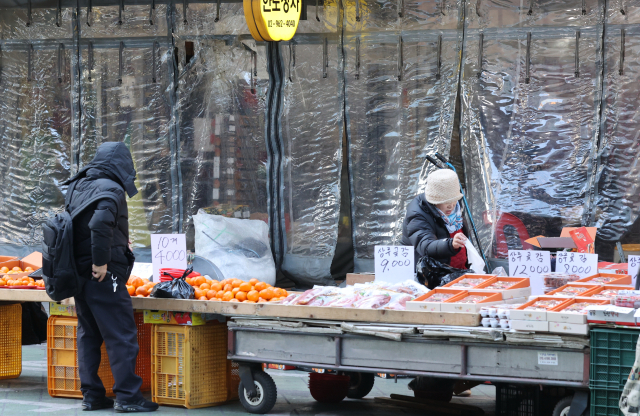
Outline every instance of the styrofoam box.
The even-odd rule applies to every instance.
[[[635,316],[636,310],[632,308],[619,307],[611,305],[597,305],[590,307],[587,311],[587,321],[596,323],[603,322],[611,322],[629,325],[630,324],[635,325]]]
[[[568,312],[558,311],[560,312],[552,311],[547,311],[547,320],[550,322],[559,323],[582,324],[587,324],[587,315],[574,312]]]
[[[426,302],[414,301],[406,302],[406,310],[411,311],[421,311],[436,312],[440,312],[441,308],[442,302]]]
[[[544,332],[549,332],[549,322],[545,320],[543,321],[521,320],[517,320],[511,319],[510,321],[511,329],[523,331]],[[515,311],[511,311],[512,314]]]
[[[469,289],[475,292],[494,292],[492,293],[498,292],[502,293],[503,300],[507,300],[515,298],[527,297],[531,295],[531,286],[527,287],[514,289],[498,291],[494,289]]]
[[[560,322],[548,322],[549,332],[556,333],[561,333],[581,335],[588,335],[589,331],[589,325],[585,323],[585,324],[572,323]]]
[[[640,326],[640,309],[637,309],[634,315],[635,321],[636,326]]]
[[[527,310],[523,310],[513,309],[510,314],[511,319],[529,321],[547,321],[547,311]]]
[[[493,305],[502,304],[502,301],[496,301],[498,302],[476,303],[477,304],[469,303],[442,303],[441,310],[443,312],[452,312],[471,313],[475,313],[479,312],[481,308]],[[410,302],[407,302],[408,305]]]

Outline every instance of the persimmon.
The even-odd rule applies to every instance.
[[[20,267],[16,266],[17,267],[13,267],[12,271],[19,272],[19,273],[23,271],[22,270]]]

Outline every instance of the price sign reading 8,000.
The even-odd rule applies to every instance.
[[[179,246],[178,238],[174,237],[161,237],[158,241],[154,258],[158,259],[162,266],[165,262],[178,261],[185,261],[187,255],[185,249],[180,249]]]
[[[591,275],[597,273],[597,269],[598,255],[596,254],[568,252],[561,252],[557,254],[557,264],[556,271],[568,274],[574,274],[582,277],[586,277]]]

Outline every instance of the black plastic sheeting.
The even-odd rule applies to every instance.
[[[350,198],[355,271],[373,271],[373,246],[399,243],[406,205],[423,189],[431,167],[424,157],[436,151],[448,155],[455,123],[459,122],[469,202],[488,257],[501,259],[508,248],[521,248],[526,235],[557,235],[563,226],[598,225],[598,251],[608,259],[615,241],[634,241],[639,208],[637,85],[640,7],[612,1],[607,11],[602,0],[553,1],[327,0],[308,4],[295,39],[277,44],[255,43],[246,26],[241,3],[187,3],[87,7],[54,9],[3,9],[0,15],[0,141],[0,245],[4,254],[26,254],[39,246],[41,222],[62,206],[65,189],[59,184],[90,160],[97,146],[104,141],[123,141],[130,146],[138,172],[139,194],[129,203],[133,241],[140,259],[146,259],[151,233],[186,232],[189,247],[193,246],[192,216],[200,211],[268,222],[272,248],[278,269],[301,286],[330,283],[338,235],[341,198]],[[348,159],[349,190],[342,190],[341,171],[343,159]],[[461,112],[456,119],[456,98],[461,99]]]

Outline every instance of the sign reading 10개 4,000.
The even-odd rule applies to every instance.
[[[296,32],[300,17],[302,4],[302,0],[243,0],[244,10],[246,20],[252,35],[258,41],[282,41],[290,40]]]

